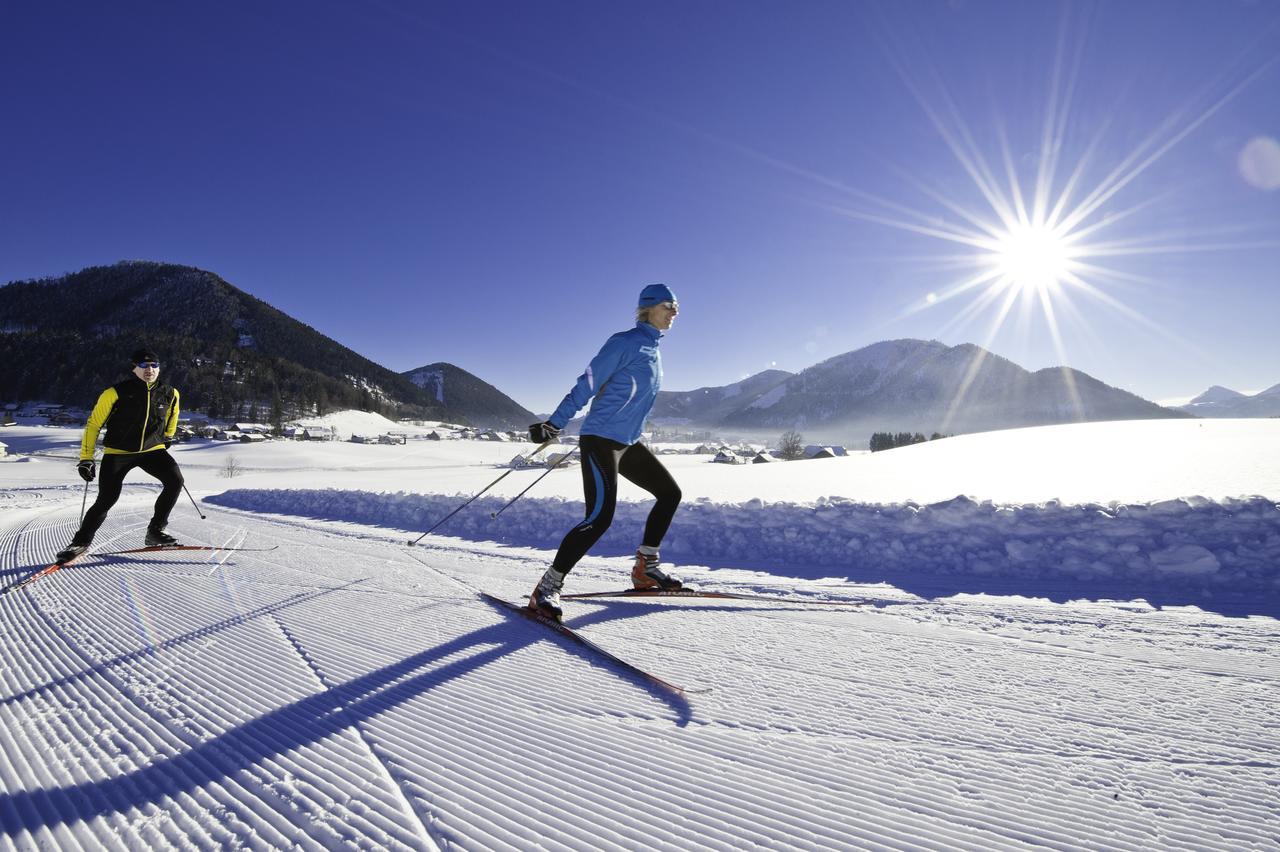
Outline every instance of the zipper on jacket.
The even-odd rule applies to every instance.
[[[140,438],[139,452],[144,451],[145,439],[147,432],[147,426],[149,422],[150,404],[151,388],[148,384],[147,389],[146,406],[144,410],[144,422]]]

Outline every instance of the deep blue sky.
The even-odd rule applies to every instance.
[[[1056,195],[1085,155],[1073,203],[1111,174],[1132,175],[1085,222],[1113,221],[1093,241],[1137,240],[1162,250],[1096,260],[1126,278],[1083,276],[1146,321],[1067,287],[1074,313],[1057,305],[1066,363],[1154,400],[1197,393],[1212,383],[1256,391],[1280,381],[1280,63],[1280,2],[1227,0],[1088,3],[1021,2],[729,2],[9,3],[0,15],[0,281],[42,277],[127,258],[202,266],[389,368],[404,370],[444,359],[479,375],[536,412],[552,409],[608,333],[626,328],[641,285],[664,280],[679,294],[683,312],[663,346],[668,390],[723,384],[773,366],[793,371],[888,337],[979,343],[1033,370],[1062,362],[1039,307],[990,335],[994,307],[956,322],[980,290],[918,309],[960,279],[976,251],[884,220],[966,224],[960,209],[995,218],[953,147],[985,161],[1008,194],[1001,135],[1024,191],[1033,178],[1054,93],[1070,108],[1061,126]]]

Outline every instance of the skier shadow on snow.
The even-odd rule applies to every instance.
[[[280,600],[226,618],[153,645],[149,645],[69,674],[19,693],[0,698],[0,708],[47,695],[56,703],[59,694],[67,687],[98,676],[109,676],[112,671],[128,663],[154,654],[159,651],[171,651],[213,636],[228,629],[246,624],[264,616],[277,614],[294,607],[315,601],[329,595],[366,582],[363,578],[336,587],[310,592],[299,592]]]
[[[279,708],[199,743],[186,737],[187,751],[169,758],[158,756],[146,766],[120,776],[56,788],[0,794],[0,830],[9,835],[104,816],[174,798],[241,773],[252,772],[262,762],[344,733],[360,722],[371,719],[513,653],[551,637],[542,626],[502,620]],[[659,698],[676,713],[676,725],[685,726],[691,719],[691,707],[684,697],[662,692],[628,676],[627,680]],[[286,813],[291,805],[265,782],[250,785],[261,799],[276,799],[275,808]],[[623,612],[601,612],[573,622],[576,626],[633,616]],[[616,675],[620,671],[582,650],[582,658]],[[482,651],[431,669],[432,665],[478,647]],[[563,643],[566,651],[580,653],[573,645]]]
[[[40,571],[50,564],[46,562],[24,565],[19,565],[8,569],[0,570],[0,580],[10,580],[16,582]],[[71,564],[63,565],[58,571],[72,572],[93,565],[86,555],[81,560]]]
[[[535,637],[548,639],[558,644],[567,651],[580,657],[593,665],[620,676],[670,706],[676,713],[676,727],[686,727],[692,718],[692,711],[688,700],[617,666],[580,647],[566,638],[547,632],[547,628],[535,625],[521,616],[515,622],[515,614],[508,611],[500,611],[521,628],[530,630]],[[628,611],[626,607],[603,606],[598,611],[568,618],[564,621],[564,625],[576,631],[589,626],[619,619],[640,617],[653,611],[642,607]],[[602,602],[593,601],[597,606]]]
[[[43,568],[47,563],[35,565],[17,565],[13,567],[0,569],[0,580],[6,581],[11,580],[16,581],[29,575]]]

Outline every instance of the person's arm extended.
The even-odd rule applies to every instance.
[[[563,429],[570,419],[596,395],[609,379],[622,365],[630,350],[627,339],[620,335],[616,335],[607,341],[548,420],[556,429]]]
[[[89,417],[84,430],[80,454],[80,460],[93,460],[98,435],[118,400],[118,394],[114,387],[110,387],[102,392]]]

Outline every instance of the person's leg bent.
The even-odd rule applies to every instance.
[[[125,476],[134,465],[134,455],[109,454],[104,456],[99,467],[97,497],[86,513],[79,529],[71,541],[76,544],[90,544],[110,510],[120,497]]]
[[[642,545],[657,549],[668,530],[682,498],[681,489],[661,461],[644,444],[634,444],[627,448],[619,462],[618,473],[655,496],[656,501],[646,521]]]
[[[160,481],[163,487],[155,504],[153,516],[149,526],[155,530],[164,530],[167,525],[170,514],[181,494],[184,482],[184,478],[178,465],[167,450],[159,450],[142,454],[137,466]]]
[[[569,572],[607,530],[612,521],[616,505],[618,465],[618,456],[625,447],[610,440],[593,436],[583,436],[580,441],[586,514],[584,520],[565,535],[551,567],[562,573]]]

